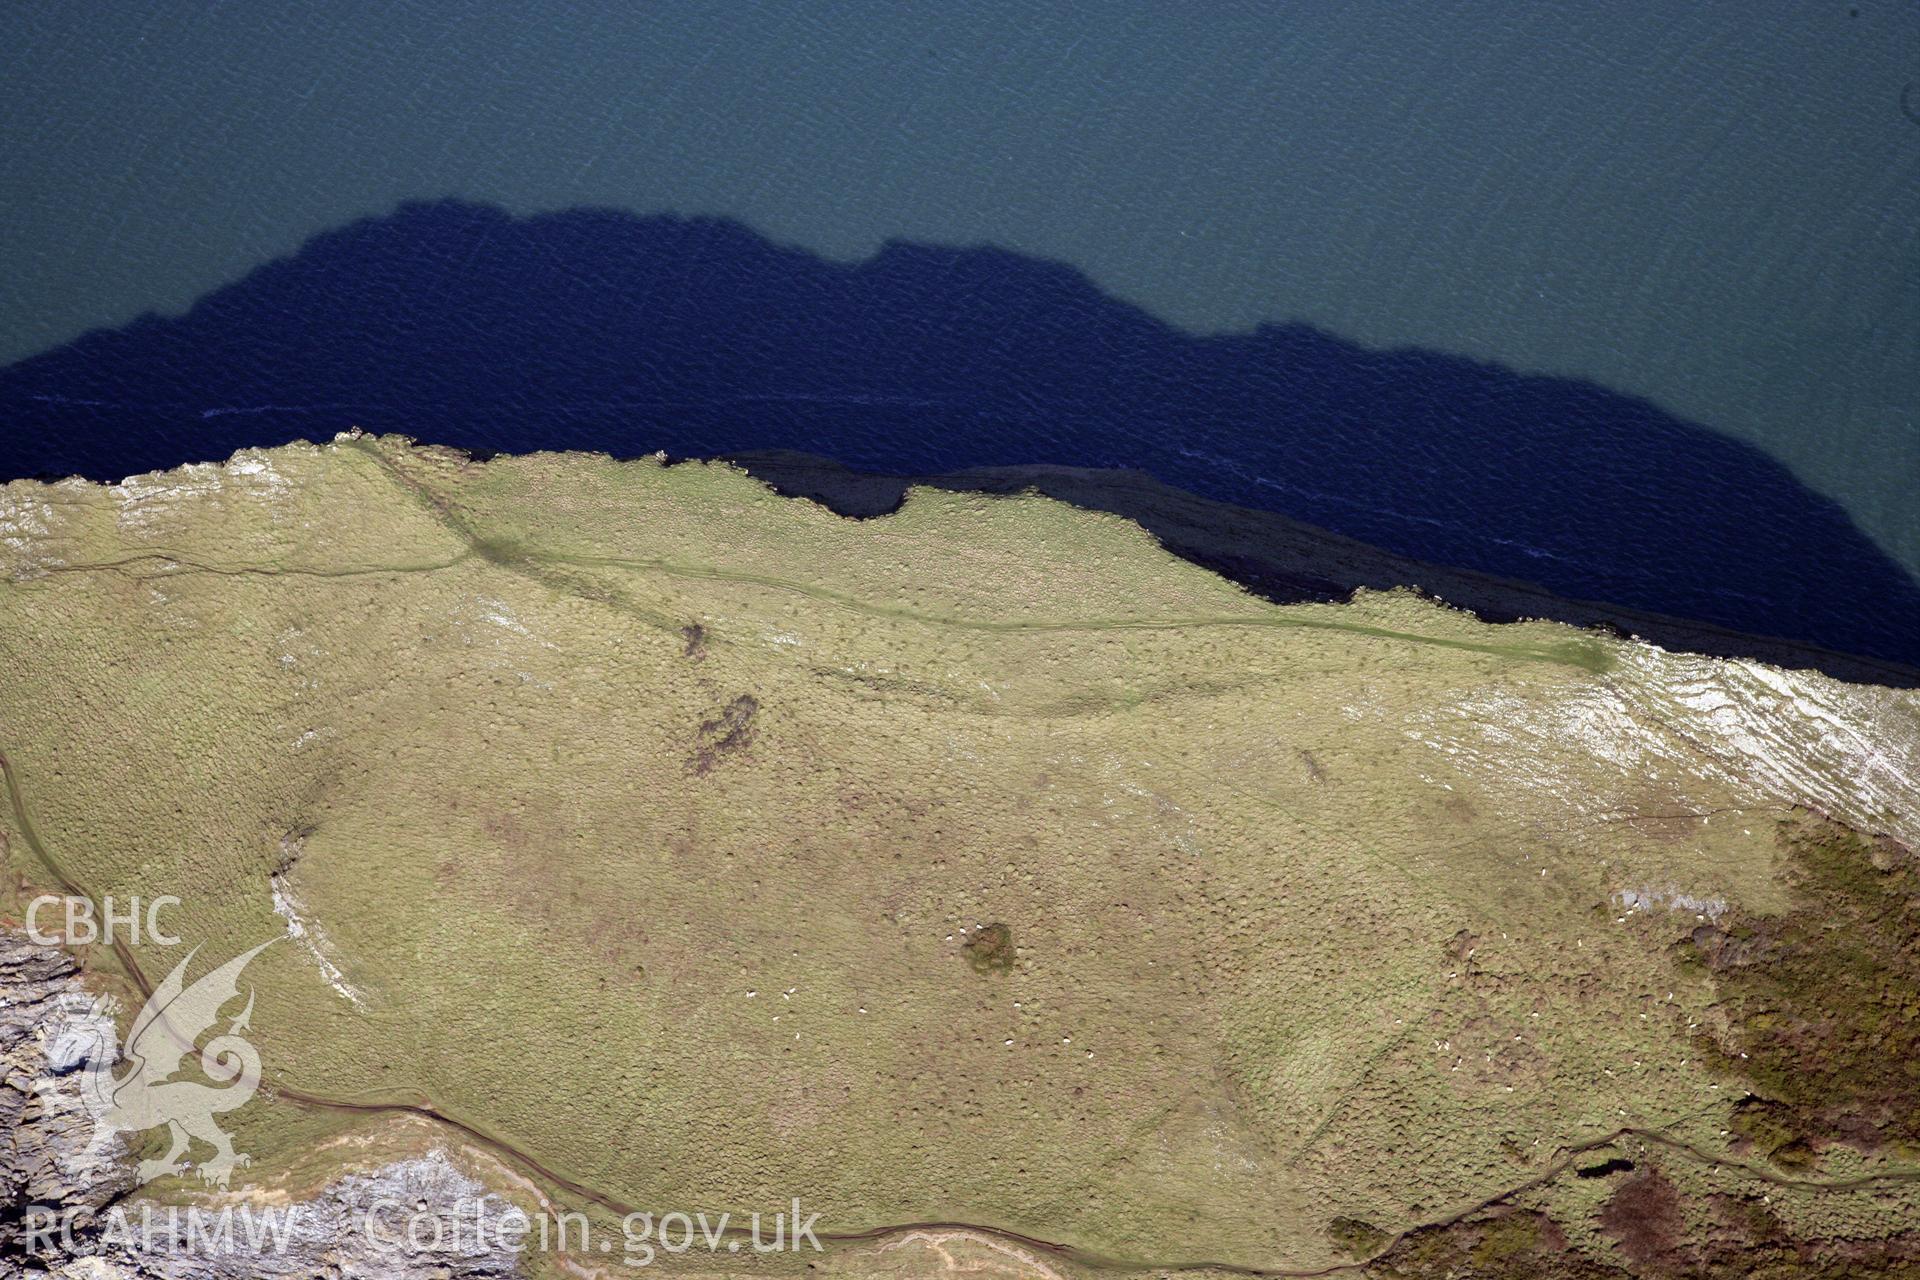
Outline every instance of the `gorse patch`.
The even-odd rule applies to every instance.
[[[703,721],[698,728],[695,745],[688,762],[688,770],[695,775],[706,775],[722,758],[743,750],[753,739],[755,718],[759,710],[759,703],[752,695],[742,694],[735,698],[714,716]]]
[[[1012,969],[1015,957],[1015,951],[1010,928],[1002,923],[993,923],[982,928],[963,945],[970,965],[978,973],[1006,972]]]

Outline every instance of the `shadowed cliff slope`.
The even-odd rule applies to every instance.
[[[918,474],[1037,463],[1134,468],[1210,498],[1283,513],[1403,555],[1541,585],[1552,592],[1905,663],[1920,662],[1920,588],[1837,508],[1756,449],[1586,382],[1532,376],[1427,351],[1370,351],[1300,324],[1194,337],[1105,295],[1071,268],[992,249],[893,244],[861,264],[837,264],[776,245],[734,222],[582,210],[519,220],[492,208],[447,202],[416,205],[330,233],[204,299],[187,314],[93,334],[0,372],[0,474],[119,476],[357,425],[480,450],[585,449],[706,455],[772,448],[800,449],[873,471]]]
[[[1814,668],[1844,680],[1899,687],[1920,687],[1920,668],[1613,604],[1556,595],[1532,583],[1402,556],[1277,513],[1216,501],[1167,485],[1137,470],[1036,466],[974,468],[942,475],[902,477],[859,472],[827,459],[780,449],[729,454],[733,462],[785,495],[808,497],[844,515],[867,519],[897,510],[912,485],[1001,494],[1035,491],[1074,505],[1122,515],[1144,526],[1173,554],[1209,568],[1276,602],[1338,601],[1361,587],[1383,590],[1410,585],[1494,624],[1539,617],[1635,635],[1670,649],[1721,657],[1749,657],[1786,668]]]

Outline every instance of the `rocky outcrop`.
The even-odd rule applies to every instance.
[[[0,929],[0,1126],[9,1136],[0,1151],[0,1192],[7,1200],[0,1238],[0,1280],[264,1280],[282,1277],[326,1277],[330,1280],[471,1280],[520,1275],[519,1254],[495,1233],[470,1229],[475,1221],[499,1222],[513,1206],[456,1167],[443,1149],[338,1178],[310,1199],[288,1203],[237,1195],[200,1208],[143,1203],[134,1197],[134,1168],[121,1139],[92,1147],[93,1120],[60,1043],[63,1031],[111,1015],[84,987],[77,963],[63,950],[36,946],[16,930]],[[424,1226],[409,1239],[408,1226],[417,1218]]]
[[[36,946],[18,931],[0,929],[0,1124],[10,1136],[0,1154],[0,1191],[9,1206],[0,1238],[0,1260],[23,1257],[22,1231],[29,1206],[61,1206],[98,1212],[133,1187],[133,1174],[118,1140],[92,1151],[93,1123],[81,1096],[78,1076],[56,1070],[48,1039],[54,1027],[79,1019],[106,1017],[83,987],[76,962],[60,949]]]
[[[344,1175],[310,1199],[289,1204],[242,1202],[201,1210],[197,1222],[184,1207],[116,1206],[85,1247],[89,1252],[54,1265],[48,1280],[307,1280],[482,1280],[520,1275],[519,1256],[476,1222],[499,1222],[512,1205],[457,1169],[442,1149],[421,1157],[393,1162],[370,1172]]]

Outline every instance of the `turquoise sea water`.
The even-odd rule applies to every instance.
[[[1920,125],[1901,111],[1902,88],[1920,78],[1920,7],[1909,3],[1701,4],[822,4],[332,3],[305,5],[33,3],[0,14],[0,363],[153,310],[174,312],[322,231],[416,198],[458,196],[525,213],[585,205],[732,216],[773,237],[840,259],[868,256],[887,239],[998,245],[1076,265],[1103,288],[1197,334],[1296,319],[1373,347],[1411,345],[1590,379],[1761,446],[1846,509],[1899,562],[1920,565]]]

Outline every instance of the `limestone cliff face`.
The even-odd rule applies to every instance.
[[[67,1280],[262,1280],[267,1277],[336,1277],[340,1280],[473,1280],[520,1275],[519,1256],[472,1237],[449,1237],[444,1248],[414,1251],[398,1246],[399,1229],[366,1230],[381,1205],[423,1206],[452,1220],[482,1204],[496,1221],[509,1204],[455,1167],[442,1150],[336,1179],[310,1200],[288,1204],[244,1199],[234,1207],[238,1224],[226,1238],[188,1240],[182,1219],[143,1215],[141,1205],[126,1198],[135,1190],[134,1165],[120,1138],[90,1151],[94,1120],[84,1105],[78,1073],[63,1069],[54,1030],[79,1018],[107,1018],[82,984],[79,967],[65,951],[35,945],[18,931],[0,928],[0,1124],[9,1136],[0,1153],[0,1191],[7,1203],[0,1244],[0,1279],[17,1276]],[[69,1237],[51,1231],[38,1241],[29,1237],[30,1222],[70,1214],[80,1226]],[[248,1222],[261,1223],[260,1236],[248,1239]],[[116,1213],[132,1230],[115,1230]]]
[[[184,1225],[171,1225],[165,1216],[143,1221],[135,1210],[127,1214],[134,1231],[116,1234],[111,1226],[85,1247],[92,1251],[55,1264],[49,1276],[72,1280],[303,1280],[309,1277],[352,1280],[475,1280],[521,1275],[517,1253],[492,1246],[468,1232],[456,1238],[451,1232],[439,1247],[414,1249],[403,1246],[405,1216],[420,1206],[451,1221],[469,1218],[482,1201],[496,1221],[508,1204],[454,1167],[443,1151],[418,1158],[393,1162],[371,1172],[344,1176],[307,1201],[275,1205],[244,1201],[229,1220],[236,1224],[226,1237],[190,1239]],[[372,1232],[367,1228],[370,1217],[380,1225]],[[249,1240],[249,1229],[263,1233]]]
[[[118,1141],[95,1153],[88,1152],[93,1121],[83,1105],[77,1076],[57,1072],[49,1062],[47,1036],[57,1020],[86,1014],[91,1005],[73,958],[58,949],[35,946],[19,932],[0,928],[0,1120],[11,1137],[0,1153],[0,1181],[9,1209],[0,1241],[0,1258],[20,1257],[25,1210],[30,1206],[63,1206],[97,1211],[132,1189],[132,1170]]]

